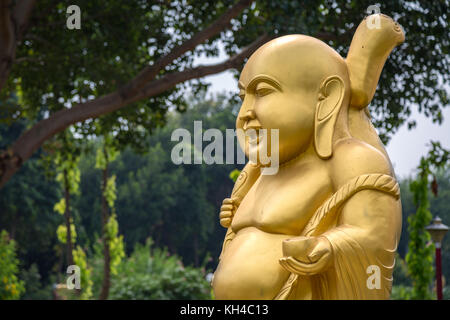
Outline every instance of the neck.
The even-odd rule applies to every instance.
[[[308,159],[309,160],[313,157],[318,158],[315,151],[314,146],[312,139],[309,143],[307,148],[302,150],[297,154],[289,159],[284,161],[279,164],[279,168],[280,170],[284,168],[290,167],[294,164],[305,161]]]

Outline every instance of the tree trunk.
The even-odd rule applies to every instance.
[[[2,90],[7,80],[16,55],[16,49],[18,44],[22,39],[23,35],[28,23],[33,8],[35,4],[35,0],[22,0],[18,1],[6,0],[0,0],[0,91]]]
[[[105,168],[103,169],[102,186],[102,194],[101,198],[102,208],[102,234],[103,240],[104,262],[104,272],[102,286],[100,295],[98,300],[105,300],[109,297],[110,281],[110,252],[109,241],[108,236],[106,230],[106,225],[108,221],[109,217],[109,213],[108,204],[105,195],[108,177],[108,159],[107,154],[105,148],[104,151],[106,162]]]
[[[197,267],[199,267],[199,257],[198,240],[198,235],[196,232],[193,239],[194,262],[194,266]]]
[[[73,248],[71,230],[71,223],[70,200],[70,193],[67,175],[67,171],[65,168],[63,172],[64,180],[64,190],[65,206],[65,210],[64,214],[66,227],[67,231],[66,237],[67,261],[68,265],[72,265],[74,264],[73,259]]]
[[[67,271],[65,270],[63,270],[64,260],[65,245],[61,244],[58,244],[56,248],[59,257],[56,269],[57,277],[56,283],[61,283],[61,275]]]
[[[17,223],[18,217],[20,214],[20,212],[19,211],[14,214],[13,213],[12,221],[10,229],[10,233],[9,234],[11,239],[14,240],[15,240],[15,238],[17,227]]]

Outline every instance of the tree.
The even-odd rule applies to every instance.
[[[430,203],[430,209],[433,216],[438,216],[442,219],[444,223],[448,225],[450,222],[450,210],[449,206],[450,200],[450,166],[448,163],[445,170],[438,171],[436,177],[438,187],[439,185],[439,190],[437,196],[431,196]],[[442,251],[442,256],[443,274],[446,280],[447,287],[450,287],[450,236],[448,233],[444,238],[442,244],[441,253]]]
[[[118,224],[116,218],[114,204],[117,197],[116,192],[115,175],[109,176],[109,163],[115,160],[118,155],[118,153],[111,144],[111,138],[105,135],[101,148],[97,149],[96,167],[102,171],[101,196],[101,201],[102,207],[101,211],[102,231],[102,236],[104,259],[103,263],[104,267],[103,280],[101,292],[99,298],[101,300],[107,299],[109,294],[111,273],[116,274],[116,267],[120,262],[124,254],[123,236],[118,236]]]
[[[151,3],[144,1],[92,1],[82,7],[83,25],[82,30],[70,32],[64,29],[64,13],[69,1],[41,0],[29,15],[35,1],[22,1],[2,0],[2,25],[8,26],[0,39],[2,47],[11,42],[11,30],[21,30],[13,36],[13,41],[22,40],[20,46],[7,52],[6,66],[1,77],[8,79],[1,94],[7,119],[14,121],[19,115],[39,120],[7,149],[3,151],[0,161],[0,185],[4,185],[27,159],[50,137],[72,125],[82,131],[88,119],[102,116],[117,124],[117,128],[127,126],[127,119],[134,116],[152,127],[163,122],[165,111],[171,103],[183,110],[184,82],[198,89],[204,87],[202,77],[233,68],[240,68],[245,59],[257,48],[272,37],[290,33],[300,33],[312,35],[329,43],[345,56],[354,29],[365,14],[368,4],[355,1],[236,1],[158,1]],[[441,108],[449,102],[443,83],[448,82],[448,23],[445,15],[449,6],[448,0],[438,2],[390,1],[383,4],[381,11],[400,20],[407,34],[407,40],[388,60],[372,105],[375,125],[379,128],[384,141],[405,121],[413,128],[415,122],[409,118],[412,106],[418,104],[420,110],[437,122],[442,122]],[[194,57],[203,54],[213,56],[218,54],[219,41],[224,43],[229,59],[219,64],[208,66],[194,66]],[[18,106],[7,102],[14,90],[23,94],[25,104]],[[21,20],[13,18],[20,15]]]
[[[60,241],[66,245],[66,261],[68,265],[74,265],[74,260],[73,255],[74,245],[76,237],[75,228],[72,215],[71,196],[79,193],[80,172],[78,166],[80,150],[80,146],[76,142],[70,131],[65,131],[57,137],[60,138],[53,142],[58,146],[52,152],[52,159],[49,160],[54,161],[58,174],[56,178],[63,190],[63,198],[54,206],[55,210],[64,216],[65,224],[60,226],[57,231]]]
[[[421,162],[418,168],[419,169],[418,178],[410,184],[414,203],[417,207],[416,213],[408,218],[409,244],[409,250],[406,256],[409,272],[413,280],[413,284],[412,299],[427,299],[431,298],[429,287],[434,275],[432,267],[434,246],[431,242],[431,238],[425,227],[429,225],[432,219],[432,215],[430,211],[430,205],[428,193],[430,175],[437,173],[435,171],[446,166],[450,161],[450,152],[442,148],[439,143],[434,142],[431,146],[432,147],[429,153],[426,157],[422,157]],[[435,177],[432,186],[433,192],[437,195],[436,182]]]
[[[157,247],[166,246],[170,252],[180,255],[185,263],[198,266],[208,253],[215,259],[219,254],[224,231],[215,217],[225,194],[229,193],[233,186],[232,181],[228,178],[229,172],[235,169],[235,165],[199,165],[185,166],[173,164],[171,160],[171,150],[179,142],[171,140],[171,133],[176,128],[185,128],[190,131],[194,130],[192,124],[194,119],[203,121],[203,129],[218,128],[225,134],[225,129],[234,126],[238,105],[230,101],[224,96],[214,99],[209,99],[200,96],[189,100],[189,107],[183,115],[169,111],[166,127],[156,129],[146,142],[150,147],[145,155],[137,153],[130,147],[125,148],[109,166],[109,176],[116,176],[117,199],[114,204],[118,223],[129,253],[136,243],[144,243],[149,236],[153,238]],[[92,212],[101,212],[101,194],[93,191],[101,188],[98,172],[95,168],[95,153],[84,153],[80,161],[81,179],[81,196],[74,199],[74,206],[80,215],[81,223],[89,240],[83,243],[93,243],[101,227],[100,219]],[[100,141],[91,141],[94,145],[93,150],[101,148]]]
[[[192,58],[181,56],[206,40],[217,35],[236,16],[251,2],[242,0],[228,9],[223,2],[216,4],[212,0],[206,3],[213,10],[203,11],[204,3],[194,2],[188,7],[164,2],[152,6],[146,2],[136,1],[125,4],[121,1],[110,1],[107,5],[102,1],[90,4],[86,9],[94,15],[98,8],[102,5],[108,24],[99,25],[99,21],[92,20],[86,26],[87,38],[79,34],[79,39],[69,38],[66,29],[59,38],[72,47],[68,51],[54,55],[45,61],[46,69],[51,64],[57,68],[55,74],[47,69],[46,73],[61,78],[65,72],[69,72],[70,81],[51,79],[42,86],[35,82],[29,87],[25,83],[29,81],[34,82],[29,75],[11,80],[9,84],[11,90],[24,89],[25,101],[35,107],[37,100],[48,99],[62,102],[52,104],[58,109],[50,109],[52,116],[39,122],[14,143],[2,158],[2,181],[6,182],[24,161],[50,137],[72,124],[110,112],[117,110],[138,101],[160,94],[181,82],[222,71],[231,67],[238,66],[249,53],[261,44],[261,40],[225,63],[208,67],[190,68],[176,73],[170,72],[169,64],[180,57],[177,68],[192,66]],[[37,16],[45,22],[30,29],[30,33],[42,40],[42,32],[47,36],[55,32],[54,24],[64,9],[64,1],[55,5],[53,1],[42,1],[37,8]],[[106,51],[101,48],[113,44],[119,30],[129,30],[130,34],[121,36],[133,45],[123,47],[113,45],[114,49]],[[32,52],[32,58],[44,56],[49,52],[42,49],[42,42],[36,39],[30,42],[33,48],[26,48],[25,52]],[[116,71],[110,70],[107,75],[100,71],[95,57],[105,57],[102,61],[106,66],[115,63]],[[65,108],[64,102],[71,104],[79,97],[98,96],[71,108]],[[75,63],[66,58],[79,48],[81,62]],[[142,65],[144,61],[152,64],[145,67],[130,81],[130,74],[136,74],[136,64]],[[182,13],[186,15],[186,23],[178,24],[174,16]],[[138,35],[145,29],[153,30],[154,34],[146,35],[145,39]],[[173,29],[181,38],[167,34],[167,28]],[[32,63],[39,65],[39,61],[26,61],[23,66]],[[30,111],[35,113],[43,110],[38,107]],[[158,76],[165,73],[164,67],[169,69],[166,76]],[[189,15],[195,16],[194,21],[189,21]],[[148,51],[155,51],[153,55],[149,56]],[[128,19],[129,15],[140,19]],[[172,94],[173,99],[177,100],[176,94]],[[165,16],[172,18],[165,22]],[[105,94],[112,89],[116,90],[111,93]],[[136,31],[138,25],[143,28]],[[205,23],[211,25],[205,28]],[[6,97],[10,94],[7,89]],[[51,96],[46,95],[50,90]],[[148,14],[149,11],[157,14]]]
[[[61,197],[61,191],[59,185],[54,182],[54,177],[50,177],[46,172],[54,171],[54,162],[45,163],[49,166],[47,170],[43,170],[43,162],[40,158],[42,153],[38,152],[30,160],[25,163],[13,180],[0,192],[0,226],[9,232],[9,237],[15,240],[17,247],[17,254],[23,268],[30,268],[31,264],[36,263],[43,280],[46,281],[57,259],[54,252],[53,248],[58,242],[55,231],[61,222],[61,217],[53,212],[54,205]],[[6,147],[20,135],[29,123],[23,119],[10,125],[0,124],[0,148]]]

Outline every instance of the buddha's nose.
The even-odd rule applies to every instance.
[[[259,122],[257,118],[257,116],[254,110],[248,110],[244,115],[239,117],[240,120],[244,122],[243,124],[243,128],[244,130],[251,129],[257,129],[261,128],[261,124]]]
[[[244,115],[239,117],[240,120],[244,121],[248,121],[256,119],[256,112],[255,114],[254,110],[248,110]]]

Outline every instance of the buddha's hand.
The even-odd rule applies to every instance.
[[[301,275],[314,275],[323,272],[331,265],[332,259],[332,248],[329,240],[325,237],[307,237],[301,236],[284,240],[282,244],[282,248],[284,257],[280,259],[280,264],[287,270],[293,273]]]
[[[227,198],[223,200],[221,208],[219,218],[220,216],[220,223],[223,227],[227,228],[231,226],[232,219],[237,208],[237,204],[235,200],[232,198]]]

